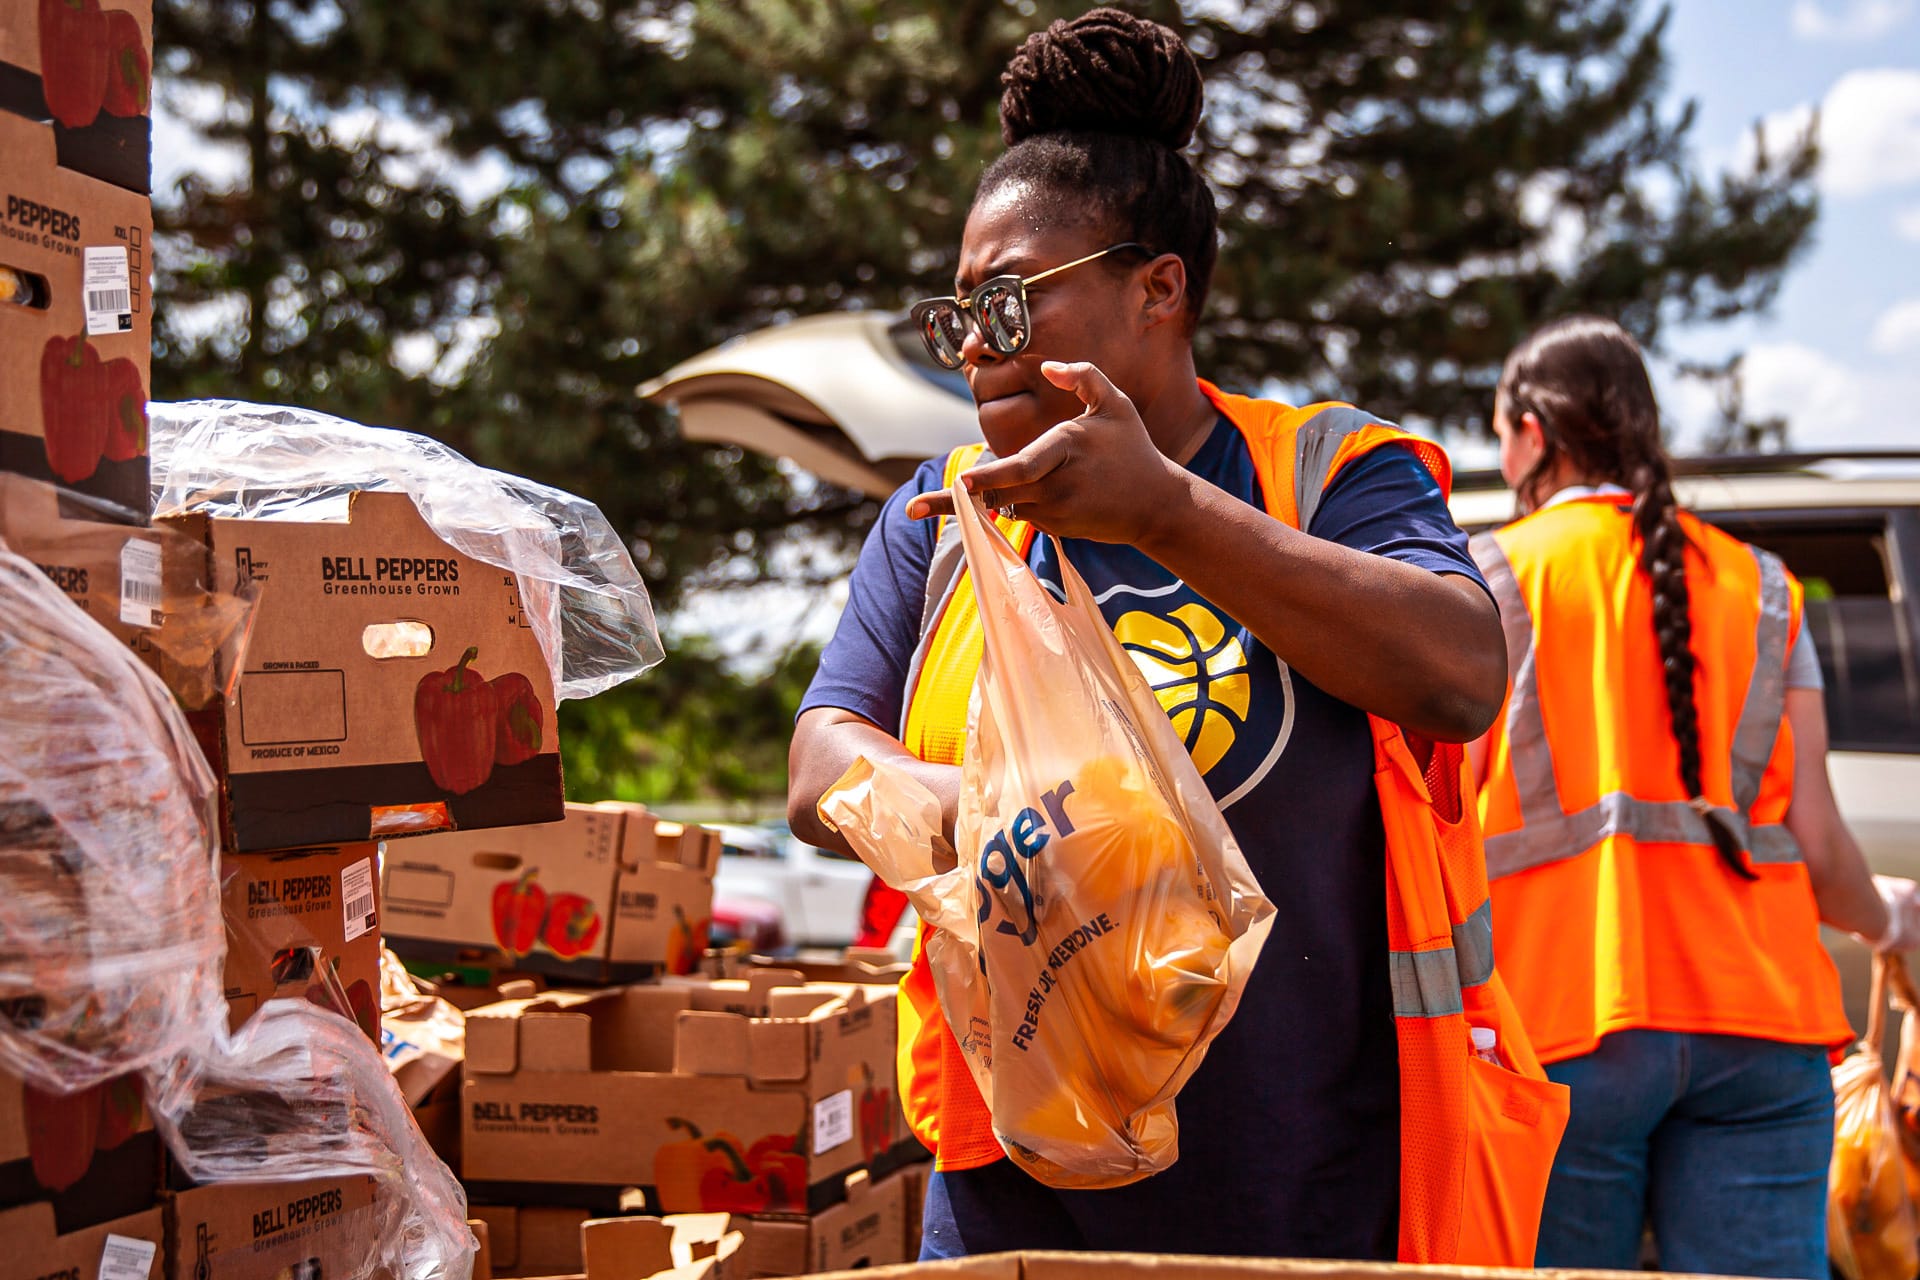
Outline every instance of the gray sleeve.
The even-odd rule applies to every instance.
[[[1793,688],[1822,690],[1824,686],[1816,649],[1803,617],[1802,626],[1790,649],[1787,662],[1786,687]]]

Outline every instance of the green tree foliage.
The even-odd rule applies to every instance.
[[[1555,315],[1588,310],[1615,317],[1653,349],[1671,323],[1723,320],[1769,303],[1789,262],[1807,243],[1817,208],[1809,183],[1815,159],[1810,139],[1742,174],[1700,178],[1689,155],[1692,104],[1664,116],[1666,13],[1631,0],[1414,0],[1412,4],[1319,0],[1225,6],[1232,18],[1194,23],[1189,37],[1207,60],[1210,103],[1202,161],[1224,201],[1221,289],[1201,343],[1213,368],[1242,383],[1269,377],[1349,399],[1398,420],[1452,427],[1486,427],[1499,362],[1523,334]]]
[[[982,165],[997,152],[997,71],[1026,32],[1087,6],[1072,0],[156,0],[159,94],[237,162],[238,177],[194,176],[160,196],[155,394],[285,401],[436,434],[480,460],[590,495],[630,537],[658,604],[671,610],[688,586],[767,571],[782,546],[853,547],[874,506],[731,449],[686,443],[632,388],[715,342],[788,317],[848,307],[896,307],[951,280],[967,202]],[[1691,166],[1690,108],[1663,108],[1665,11],[1634,0],[1259,0],[1234,4],[1145,0],[1136,7],[1183,26],[1208,78],[1209,111],[1194,153],[1222,197],[1224,245],[1212,302],[1198,338],[1204,370],[1224,384],[1338,396],[1424,428],[1484,428],[1499,360],[1522,334],[1550,316],[1581,308],[1617,315],[1653,349],[1673,323],[1717,320],[1767,304],[1815,219],[1810,142],[1742,174],[1702,178]],[[582,735],[569,767],[626,794],[666,784],[604,754],[637,732],[675,738],[638,700]],[[761,766],[711,755],[712,708],[691,704],[674,787],[745,788]],[[720,679],[708,653],[650,676],[653,685]]]
[[[646,678],[586,701],[562,704],[559,731],[568,791],[573,797],[640,801],[731,802],[785,795],[788,744],[793,720],[818,660],[818,646],[803,643],[788,651],[765,674],[743,675],[722,659],[710,643],[695,639],[673,644],[664,663]]]

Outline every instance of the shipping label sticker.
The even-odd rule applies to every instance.
[[[852,1090],[848,1089],[829,1096],[816,1104],[813,1110],[813,1148],[816,1157],[851,1140],[854,1136],[854,1107]]]
[[[133,332],[132,279],[128,251],[125,246],[89,247],[84,249],[82,285],[87,335],[94,336]]]
[[[120,557],[120,592],[119,615],[121,624],[138,627],[155,627],[161,624],[162,585],[160,548],[155,544],[138,539],[129,539],[123,546]]]
[[[149,1280],[157,1248],[154,1241],[109,1234],[106,1239],[97,1273],[98,1280]]]
[[[343,903],[344,927],[344,940],[350,942],[376,929],[377,924],[371,859],[364,859],[341,870],[341,899]]]

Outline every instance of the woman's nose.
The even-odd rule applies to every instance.
[[[985,340],[981,327],[969,313],[961,348],[962,363],[976,365],[996,362],[1004,357],[993,349]]]

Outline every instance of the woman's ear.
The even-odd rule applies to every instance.
[[[1517,431],[1525,443],[1527,456],[1531,459],[1537,459],[1546,452],[1543,423],[1533,411],[1524,411],[1518,420]]]
[[[1163,254],[1149,263],[1143,276],[1144,294],[1141,315],[1143,330],[1152,329],[1168,322],[1185,319],[1187,279],[1184,261],[1176,254]]]

